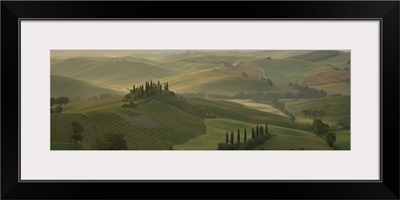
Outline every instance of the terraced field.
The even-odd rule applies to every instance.
[[[152,150],[158,150],[165,149],[176,144],[182,143],[194,137],[205,133],[205,126],[202,119],[176,107],[162,101],[153,99],[142,104],[134,108],[123,108],[115,104],[109,104],[109,101],[103,100],[105,108],[99,109],[102,102],[97,102],[96,110],[92,107],[85,107],[83,103],[79,109],[75,104],[67,113],[59,114],[52,114],[51,133],[53,141],[71,141],[71,121],[78,121],[83,125],[85,130],[84,139],[81,143],[83,148],[89,149],[91,140],[100,135],[108,133],[119,133],[123,135],[127,143],[129,149]],[[75,111],[85,111],[85,118],[80,117],[80,112]]]

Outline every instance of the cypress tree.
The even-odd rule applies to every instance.
[[[256,135],[258,138],[259,134],[259,128],[257,124],[256,129]]]
[[[159,79],[157,83],[159,86],[160,84]]]
[[[234,135],[232,130],[231,135],[231,137],[230,140],[231,138],[230,142],[233,146],[234,142]]]
[[[238,129],[237,139],[237,143],[240,144],[240,130]]]
[[[255,134],[254,127],[252,127],[252,139],[256,138],[255,137]]]
[[[266,125],[265,123],[266,127],[265,130],[266,128],[265,133],[268,134],[268,125],[266,121]]]
[[[264,133],[263,128],[264,127],[260,126],[260,135],[263,135]]]
[[[153,94],[153,84],[151,79],[150,84],[150,94]]]
[[[247,136],[246,127],[244,130],[244,141],[246,144],[247,140]]]
[[[229,143],[229,139],[228,132],[226,132],[226,143]]]

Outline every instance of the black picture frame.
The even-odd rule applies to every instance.
[[[99,1],[58,1],[1,1],[1,8],[1,100],[2,104],[1,111],[1,199],[117,199],[174,199],[191,198],[246,199],[250,198],[273,199],[399,199],[399,61],[399,13],[400,3],[396,1],[296,1],[265,1],[243,2],[236,1],[200,2],[185,2],[181,1],[169,2],[164,1],[156,2],[121,1],[117,2]],[[343,20],[356,19],[381,19],[381,147],[381,174],[382,180],[377,182],[363,181],[351,182],[295,181],[174,181],[114,182],[52,182],[19,182],[19,141],[18,134],[20,130],[19,116],[20,112],[19,73],[19,52],[20,48],[19,39],[19,27],[20,19],[148,19],[201,20],[230,19],[310,19],[314,20],[327,19]],[[158,192],[147,193],[148,188],[155,188]]]

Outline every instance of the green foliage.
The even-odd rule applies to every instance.
[[[61,107],[63,106],[59,105],[55,107],[53,111],[55,112],[53,113],[62,113],[63,108]]]
[[[235,145],[227,143],[219,143],[218,146],[218,150],[235,150]]]
[[[72,128],[72,132],[75,133],[80,134],[84,132],[84,128],[83,127],[79,122],[75,121],[74,120],[71,124]]]
[[[335,132],[330,132],[326,134],[325,137],[326,141],[329,146],[333,147],[336,141],[336,136]]]
[[[328,134],[329,128],[329,126],[321,121],[320,119],[314,119],[312,123],[312,127],[313,133],[314,133],[318,136],[324,136],[327,132]]]
[[[69,98],[64,96],[62,97],[60,97],[56,98],[56,104],[63,105],[65,105],[70,102]]]
[[[51,106],[55,105],[56,103],[56,99],[53,97],[51,97],[50,103],[51,101]]]
[[[229,139],[228,132],[226,132],[226,143],[229,143]]]
[[[302,110],[303,117],[308,118],[309,118],[318,119],[316,118],[322,119],[325,115],[326,114],[324,110],[318,110],[304,109],[306,110]]]
[[[262,144],[272,136],[269,135],[260,135],[260,136],[254,139],[251,139],[246,142],[233,144],[232,143],[228,144],[224,143],[219,143],[218,146],[218,150],[251,150],[255,147]]]
[[[244,130],[244,142],[247,142],[247,132],[245,127]]]
[[[350,128],[350,120],[344,120],[346,121],[341,121],[337,124],[342,127],[343,127],[343,129],[349,130]]]
[[[74,120],[71,124],[72,128],[72,133],[73,131],[72,137],[71,137],[75,144],[75,150],[76,148],[76,143],[82,141],[83,139],[82,133],[84,132],[84,128],[83,127],[79,122],[75,121]]]
[[[234,142],[234,135],[232,130],[231,135],[230,142],[233,146]]]
[[[240,144],[241,143],[240,139],[241,141],[240,135],[240,131],[238,128],[237,139],[237,143]]]

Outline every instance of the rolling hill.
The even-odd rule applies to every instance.
[[[305,133],[312,135],[308,124],[292,122],[285,116],[259,111],[234,102],[219,100],[210,100],[199,98],[182,98],[166,91],[140,102],[136,106],[129,108],[122,108],[121,97],[78,103],[72,103],[65,106],[65,112],[60,114],[55,113],[51,114],[51,138],[53,142],[52,149],[72,147],[71,142],[71,121],[79,121],[85,128],[85,139],[79,144],[79,148],[90,149],[92,141],[101,136],[108,133],[121,133],[127,142],[129,149],[154,150],[160,150],[172,147],[176,149],[216,149],[218,143],[224,141],[224,132],[246,127],[250,130],[252,126],[269,122],[272,133],[278,135],[283,126],[287,132],[299,138]],[[317,147],[325,145],[323,140],[307,142]],[[297,144],[306,148],[310,147],[301,142]],[[82,114],[88,117],[82,119]]]
[[[96,95],[104,94],[119,95],[124,94],[120,91],[114,90],[96,85],[92,84],[82,81],[70,78],[60,76],[52,75],[51,76],[51,96],[54,97],[65,96],[70,97],[74,97],[78,96],[85,99],[93,96]]]
[[[350,119],[350,95],[350,82],[350,53],[338,51],[309,51],[235,50],[219,51],[205,50],[171,51],[116,51],[84,51],[81,57],[61,51],[51,55],[51,96],[79,96],[85,98],[106,93],[115,95],[111,98],[63,105],[62,113],[51,113],[51,133],[52,149],[70,149],[74,146],[71,140],[71,121],[78,121],[85,127],[84,140],[78,145],[78,149],[91,149],[94,141],[110,133],[122,134],[130,150],[148,150],[181,149],[212,150],[217,148],[218,143],[225,141],[225,133],[245,128],[249,130],[257,125],[268,122],[272,137],[254,150],[264,149],[285,150],[293,149],[320,150],[331,149],[322,138],[315,137],[311,130],[312,119],[303,117],[302,111],[306,109],[326,111],[322,121],[333,124]],[[122,106],[127,103],[122,101],[127,89],[151,80],[167,83],[174,93],[166,90],[148,97],[142,97],[135,93],[139,99],[131,106]],[[274,93],[270,95],[276,97],[279,93],[290,99],[280,99],[285,105],[285,109],[297,118],[292,122],[287,115],[270,105],[248,101],[258,93]],[[313,88],[326,90],[328,95],[341,94],[319,99],[303,99],[317,96],[292,96],[300,91],[304,85]],[[338,130],[337,135],[337,145],[342,149],[350,149],[350,130]],[[241,92],[253,93],[244,99],[216,100],[205,98],[209,94],[224,95],[234,95]],[[206,93],[203,98],[198,98],[190,93]],[[269,97],[261,96],[260,101],[266,103]],[[288,83],[297,83],[296,87],[290,87]]]
[[[151,61],[143,61],[143,59],[131,58],[106,58],[84,57],[75,57],[62,60],[56,60],[52,61],[51,70],[51,75],[59,75],[92,82],[98,84],[109,85],[115,87],[119,86],[121,89],[125,89],[127,85],[131,85],[135,83],[139,84],[146,80],[155,79],[168,76],[172,73],[167,69],[158,67],[157,65],[151,64]]]

